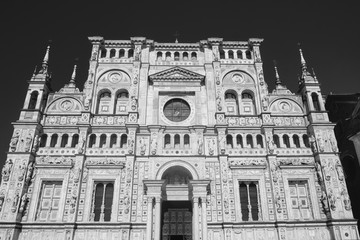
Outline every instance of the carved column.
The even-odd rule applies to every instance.
[[[146,236],[146,240],[152,240],[152,233],[153,211],[153,197],[148,197],[148,212],[147,217],[148,215],[147,222],[147,227]]]
[[[199,228],[198,209],[198,203],[199,199],[198,197],[194,197],[193,200],[193,239],[195,240],[199,240]]]
[[[155,223],[154,240],[160,240],[161,234],[160,227],[161,229],[160,223],[161,225],[161,197],[156,197],[155,200]]]
[[[207,224],[206,207],[206,197],[202,197],[201,199],[202,215],[202,231],[203,235],[202,236],[202,240],[207,240]]]

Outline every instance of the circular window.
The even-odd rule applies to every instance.
[[[166,118],[174,122],[179,122],[184,120],[188,118],[190,114],[190,107],[188,103],[184,100],[183,99],[175,98],[176,99],[172,99],[167,102],[164,107],[164,114]]]

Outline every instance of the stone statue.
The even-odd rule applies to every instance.
[[[344,176],[343,169],[340,163],[338,161],[338,164],[336,166],[336,170],[338,177],[339,180],[342,181],[344,180]]]
[[[7,159],[4,166],[2,170],[2,173],[3,181],[8,181],[12,170],[13,164],[13,163],[11,159]]]
[[[215,46],[212,48],[213,52],[214,61],[218,61],[219,57],[219,51],[217,46]]]
[[[140,61],[141,55],[141,47],[139,44],[137,47],[136,45],[135,54],[135,59],[136,61]]]
[[[213,139],[209,139],[208,142],[208,147],[209,155],[214,155],[215,147],[215,140]]]
[[[84,168],[83,172],[82,181],[84,184],[87,180],[88,172],[89,171],[88,168]]]
[[[200,156],[203,152],[203,140],[201,135],[198,135],[197,143],[198,145],[198,153]]]
[[[144,155],[146,152],[146,143],[144,139],[144,138],[141,137],[139,141],[140,147],[140,151],[141,155]]]
[[[40,142],[40,136],[38,135],[36,135],[34,139],[32,151],[32,153],[36,153],[38,150]]]
[[[81,135],[78,143],[76,147],[77,148],[77,152],[80,154],[82,154],[84,151],[85,144],[86,140],[84,135]]]
[[[80,167],[73,170],[73,181],[76,183],[78,183],[80,179],[81,172],[81,168]]]
[[[324,140],[320,135],[319,133],[317,136],[318,148],[318,149],[320,152],[324,152],[325,150],[325,144]]]
[[[30,133],[29,133],[25,139],[25,145],[24,150],[25,152],[29,152],[31,147],[32,137]]]
[[[316,162],[315,165],[317,175],[318,179],[318,180],[320,183],[323,182],[323,178],[321,170],[321,166],[320,163]]]
[[[20,134],[20,130],[19,130],[15,131],[15,132],[12,138],[11,138],[9,146],[10,146],[10,150],[11,152],[15,152],[16,150],[17,145],[19,138]]]
[[[278,192],[276,194],[275,200],[276,208],[278,213],[281,213],[281,198]]]
[[[309,138],[310,144],[313,151],[313,153],[317,153],[318,151],[317,143],[315,138],[312,134]]]
[[[276,146],[275,145],[274,141],[273,140],[269,135],[267,138],[267,140],[268,150],[269,154],[273,154]]]
[[[152,155],[156,155],[157,149],[157,139],[155,138],[153,138],[151,142],[151,153]]]
[[[19,171],[18,180],[21,181],[24,179],[26,172],[26,163],[23,163],[23,164],[19,166]]]
[[[19,213],[21,213],[21,215],[24,211],[26,207],[27,202],[28,200],[27,193],[24,193],[21,199],[21,202],[19,208]]]
[[[225,142],[226,144],[225,136],[222,136],[219,142],[220,148],[220,150],[221,154],[225,154]]]
[[[33,165],[35,163],[31,162],[28,164],[27,172],[26,173],[26,177],[25,181],[28,182],[32,179],[31,178],[34,168]]]
[[[278,170],[278,164],[277,162],[273,162],[271,163],[271,167],[272,177],[274,182],[277,182],[279,177],[279,174],[277,170]]]
[[[341,194],[343,197],[344,206],[347,211],[350,211],[351,209],[351,204],[349,196],[346,190],[346,189],[343,188],[341,192]]]
[[[14,214],[16,211],[19,200],[20,196],[19,198],[19,193],[17,192],[13,200],[13,201],[11,209],[11,210]]]
[[[336,209],[336,198],[334,194],[333,193],[332,189],[330,189],[328,194],[327,197],[329,201],[330,205],[330,207],[334,212]]]
[[[266,111],[267,111],[268,107],[268,97],[264,97],[263,99],[262,97],[263,110]]]
[[[325,195],[325,191],[322,191],[322,194],[320,199],[324,209],[325,214],[327,212],[329,212],[329,207],[326,194]]]
[[[134,149],[134,139],[129,139],[128,142],[128,153],[131,154],[133,153]]]
[[[331,171],[333,170],[331,164],[331,163],[329,160],[325,162],[323,166],[323,167],[325,178],[328,182],[331,178]]]

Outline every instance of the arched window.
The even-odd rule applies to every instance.
[[[228,58],[230,59],[234,59],[234,52],[231,50],[229,50],[228,53]]]
[[[72,141],[71,145],[72,149],[74,146],[75,148],[78,143],[79,139],[79,135],[78,134],[74,134],[72,138]]]
[[[312,93],[311,95],[314,108],[315,111],[320,111],[320,106],[318,96],[316,93]]]
[[[233,139],[232,135],[228,134],[226,137],[226,141],[228,149],[229,148],[233,148]]]
[[[179,148],[180,146],[180,138],[179,134],[175,134],[174,139],[175,148]]]
[[[110,140],[110,148],[112,148],[116,146],[117,140],[117,135],[116,134],[112,134]]]
[[[251,59],[252,58],[251,53],[248,49],[246,52],[246,59]]]
[[[171,59],[171,53],[169,52],[167,52],[165,53],[166,61],[170,61]]]
[[[239,187],[240,200],[241,210],[242,220],[245,221],[255,221],[259,220],[259,204],[258,199],[259,201],[258,192],[258,182],[240,182]]]
[[[290,145],[289,136],[285,134],[284,136],[283,134],[283,141],[284,145],[288,148],[290,148]]]
[[[187,52],[183,52],[183,59],[184,61],[188,60],[188,53]]]
[[[126,148],[127,146],[127,136],[128,135],[124,134],[122,136],[121,134],[120,148]]]
[[[47,136],[48,138],[47,134],[43,134],[41,137],[40,142],[40,147],[45,147],[47,142]]]
[[[126,112],[126,109],[128,104],[129,98],[129,94],[127,90],[126,89],[123,89],[119,90],[116,96],[115,105],[115,112],[117,113],[121,113]]]
[[[294,145],[298,148],[300,148],[300,143],[298,135],[294,134],[292,138],[293,138],[293,141]]]
[[[280,149],[280,140],[278,135],[273,135],[273,139],[274,143],[278,149],[279,147]]]
[[[110,91],[106,90],[105,90],[100,95],[98,99],[98,113],[110,113],[111,94]]]
[[[171,144],[170,135],[168,134],[166,134],[164,138],[164,148],[171,148]]]
[[[225,100],[226,110],[227,114],[232,115],[238,115],[239,113],[239,107],[237,98],[237,94],[236,92],[232,90],[229,90],[225,92]]]
[[[101,58],[105,58],[107,54],[107,51],[104,47],[101,51]]]
[[[133,49],[129,49],[128,52],[128,58],[132,58],[134,54],[134,50]]]
[[[106,142],[106,138],[107,138],[106,134],[102,134],[100,137],[100,143],[99,147],[101,148],[105,147]]]
[[[241,135],[239,133],[236,137],[236,143],[238,147],[242,148],[243,146],[243,140]]]
[[[96,183],[95,188],[93,199],[92,217],[94,221],[104,221],[106,222],[111,220],[111,214],[113,202],[113,194],[114,190],[113,183]]]
[[[237,52],[237,57],[238,59],[242,59],[243,58],[242,53],[241,49],[240,51],[239,49]]]
[[[163,56],[162,52],[158,51],[160,52],[157,52],[157,60],[160,61],[162,60],[162,54]]]
[[[191,55],[191,60],[197,60],[197,56],[196,52],[192,52]]]
[[[95,145],[96,141],[96,135],[95,134],[91,134],[89,138],[89,143],[88,147],[91,148]]]
[[[33,91],[31,94],[29,103],[28,108],[29,109],[35,109],[37,101],[38,96],[38,92],[37,91]]]
[[[116,50],[115,49],[111,49],[110,52],[110,58],[114,58],[116,53]]]
[[[305,134],[301,137],[303,138],[303,142],[305,146],[305,147],[309,148],[310,146],[309,138],[308,135]]]
[[[247,147],[253,148],[254,146],[253,142],[253,138],[252,135],[248,134],[246,137]]]
[[[188,134],[185,134],[184,137],[184,147],[186,148],[190,148],[190,138]]]
[[[66,147],[66,146],[68,142],[68,134],[63,134],[65,135],[62,135],[60,147]]]
[[[57,143],[58,139],[58,135],[57,134],[53,134],[51,137],[50,147],[55,147]]]
[[[125,50],[124,49],[120,49],[119,52],[119,58],[121,58],[125,57]]]
[[[255,105],[253,95],[251,91],[246,90],[241,94],[241,98],[242,114],[252,115],[255,114]]]
[[[180,59],[180,53],[179,52],[175,52],[174,55],[174,59],[175,61],[179,61]]]
[[[256,137],[257,143],[257,147],[259,148],[263,148],[264,146],[263,142],[263,138],[259,133]]]
[[[225,51],[224,50],[220,50],[220,59],[225,59]]]

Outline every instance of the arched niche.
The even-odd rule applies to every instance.
[[[162,166],[161,166],[156,175],[156,180],[159,180],[163,179],[164,173],[169,169],[173,167],[180,167],[186,170],[190,175],[192,180],[198,180],[199,178],[198,174],[194,167],[188,163],[184,161],[178,160],[174,161],[172,161],[167,163]]]
[[[238,70],[234,70],[227,73],[226,74],[223,78],[223,85],[235,85],[233,84],[240,85],[246,85],[251,86],[249,85],[254,85],[255,82],[253,78],[247,73],[243,71]]]
[[[303,110],[301,106],[296,102],[294,100],[285,98],[280,98],[282,99],[277,99],[270,103],[270,104],[269,108],[271,113],[278,114],[284,114],[289,115],[293,114],[295,115],[299,114],[303,114]]]
[[[47,108],[46,113],[66,113],[64,114],[71,113],[81,113],[82,110],[83,112],[83,106],[81,102],[78,99],[70,97],[61,97],[63,98],[58,98],[51,102]]]

